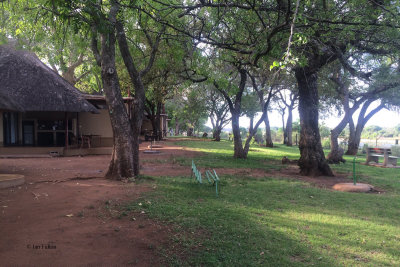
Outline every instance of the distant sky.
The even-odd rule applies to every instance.
[[[393,127],[400,124],[400,116],[399,112],[389,111],[385,109],[379,112],[368,121],[367,125],[377,125],[383,127]],[[341,117],[337,117],[337,114],[333,113],[332,112],[332,116],[326,117],[326,116],[322,119],[320,119],[320,123],[324,123],[327,127],[334,128],[340,121]],[[270,126],[273,127],[282,127],[282,123],[281,116],[277,111],[272,111],[274,112],[269,112]],[[247,128],[249,127],[249,119],[243,116],[240,120],[240,126]],[[293,121],[299,120],[299,115],[297,109],[293,112]],[[358,116],[358,111],[354,117],[355,122]],[[207,126],[211,127],[210,119],[207,123]],[[264,124],[261,124],[260,128],[264,128]],[[230,124],[225,128],[231,128]],[[285,120],[286,122],[287,115],[286,113]],[[256,118],[257,120],[261,115]]]

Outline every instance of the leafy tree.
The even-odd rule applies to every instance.
[[[220,141],[222,129],[230,122],[231,118],[229,115],[229,110],[228,105],[225,101],[223,97],[213,88],[207,87],[209,88],[205,88],[207,95],[206,97],[207,107],[212,126],[213,138],[216,141]]]
[[[167,100],[167,109],[169,113],[173,119],[175,123],[175,134],[178,134],[181,129],[186,129],[188,136],[192,136],[196,130],[199,131],[203,126],[207,119],[208,115],[206,100],[207,99],[206,92],[202,90],[197,83],[184,89],[180,94],[175,95],[173,99]]]
[[[346,54],[350,51],[353,55],[357,50],[358,55],[382,49],[395,48],[399,33],[397,29],[399,21],[398,11],[395,2],[386,2],[379,6],[376,2],[362,1],[353,1],[349,2],[326,2],[322,5],[315,5],[311,2],[305,2],[298,6],[298,18],[293,36],[293,48],[290,55],[291,60],[297,62],[293,68],[299,89],[299,108],[301,127],[301,133],[299,146],[301,154],[299,165],[303,175],[324,175],[333,176],[332,171],[327,163],[322,149],[318,127],[318,108],[319,104],[318,91],[318,74],[323,67],[337,60],[353,75],[368,80],[369,75],[350,63]]]
[[[250,140],[255,133],[259,123],[256,123],[246,142],[244,148],[239,131],[239,119],[241,112],[241,102],[248,78],[247,73],[251,66],[257,67],[258,62],[263,62],[265,57],[274,54],[279,54],[280,47],[278,35],[287,25],[291,14],[283,16],[284,11],[279,3],[274,2],[268,3],[257,1],[243,3],[235,1],[218,2],[204,1],[197,2],[189,1],[180,4],[176,4],[172,2],[164,3],[163,9],[170,9],[170,16],[160,22],[206,46],[205,54],[212,54],[216,60],[209,58],[218,71],[214,73],[201,72],[209,82],[214,84],[224,97],[228,104],[232,118],[232,127],[234,139],[234,158],[246,158]],[[263,110],[262,120],[264,119],[266,112],[266,106]],[[222,75],[221,70],[226,70]]]
[[[241,102],[242,115],[246,116],[249,120],[250,121],[248,131],[249,133],[254,131],[254,119],[257,114],[260,110],[260,109],[259,105],[256,105],[258,97],[255,91],[246,90],[243,96],[242,103]]]
[[[400,105],[400,98],[399,94],[400,90],[400,74],[397,61],[387,61],[387,57],[383,57],[386,58],[385,63],[375,61],[374,64],[377,64],[376,70],[371,71],[371,76],[370,80],[367,84],[367,92],[365,96],[366,100],[363,105],[358,116],[357,125],[355,125],[351,117],[349,121],[349,126],[350,132],[348,149],[345,154],[352,155],[356,155],[359,147],[362,132],[367,122],[378,112],[383,109],[394,109]],[[378,103],[375,107],[370,108],[373,103]]]
[[[283,144],[286,144],[288,147],[293,145],[292,135],[293,129],[292,130],[293,119],[293,110],[297,107],[298,95],[297,91],[293,87],[294,83],[289,83],[291,77],[287,76],[287,80],[279,86],[283,87],[277,93],[274,98],[275,108],[281,115],[283,140]],[[288,114],[287,119],[285,124],[285,118],[286,110]]]
[[[272,138],[270,126],[268,114],[268,110],[270,109],[270,104],[272,97],[276,94],[277,89],[275,85],[270,85],[271,81],[270,80],[277,77],[270,71],[261,70],[257,71],[253,70],[254,73],[248,72],[249,78],[250,76],[252,86],[258,95],[260,108],[261,110],[265,109],[266,111],[264,115],[264,123],[266,131],[265,139],[266,143],[266,147],[273,147],[273,143]]]
[[[319,127],[320,135],[322,139],[326,138],[330,136],[330,132],[331,132],[330,128],[323,124],[322,123]]]
[[[291,146],[293,145],[292,134],[293,130],[292,126],[293,122],[293,110],[297,107],[298,95],[297,91],[293,90],[290,90],[287,92],[282,93],[282,91],[279,92],[279,97],[283,104],[286,108],[288,112],[288,118],[287,118],[285,131],[284,138],[284,142],[287,146]]]
[[[58,25],[70,25],[74,29],[84,32],[90,36],[90,47],[96,62],[101,70],[102,83],[109,110],[114,139],[114,144],[111,162],[106,177],[117,179],[136,177],[139,173],[139,142],[140,128],[142,123],[145,98],[145,88],[142,80],[152,68],[162,36],[166,28],[155,23],[136,5],[132,3],[125,3],[116,0],[99,2],[95,1],[36,1],[34,5],[26,9],[32,12],[39,10],[46,10],[50,22],[54,22]],[[131,121],[123,103],[117,67],[117,47],[122,58],[134,89],[135,104]],[[144,53],[143,57],[135,57],[139,53]],[[155,12],[154,16],[161,15]]]
[[[3,5],[2,10],[4,22],[1,26],[0,37],[4,42],[10,41],[18,47],[32,51],[40,58],[48,63],[54,71],[58,73],[70,83],[83,91],[90,91],[87,87],[96,88],[98,92],[102,86],[95,83],[93,79],[93,73],[100,73],[95,65],[94,58],[90,54],[89,41],[85,36],[86,33],[80,29],[74,28],[68,23],[64,24],[57,18],[52,18],[46,14],[48,10],[38,10],[37,5],[33,2],[22,3],[21,1],[13,1],[12,3]],[[25,12],[25,10],[30,10],[35,8],[38,12]]]

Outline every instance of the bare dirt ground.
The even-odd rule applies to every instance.
[[[1,159],[0,173],[16,173],[25,175],[26,182],[23,186],[0,190],[0,266],[124,266],[128,265],[145,266],[157,266],[162,264],[158,252],[161,247],[167,245],[172,234],[169,226],[150,220],[142,213],[120,216],[118,209],[121,205],[139,198],[143,192],[152,190],[151,185],[134,184],[107,180],[103,178],[109,162],[109,156],[89,156],[85,157]],[[161,155],[141,155],[143,173],[155,176],[160,175],[177,175],[188,173],[188,169],[168,163],[165,167],[161,163],[173,156],[194,157],[196,153],[177,147],[166,145]],[[148,143],[142,145],[141,150],[144,150]]]
[[[23,186],[0,190],[0,266],[124,266],[128,265],[145,266],[155,266],[162,265],[161,259],[158,253],[163,246],[167,246],[172,234],[171,227],[148,219],[145,214],[139,213],[122,216],[118,208],[125,203],[136,200],[145,192],[152,190],[152,185],[125,183],[103,179],[110,156],[88,156],[84,157],[1,159],[0,173],[15,173],[25,175],[26,182]],[[190,168],[176,164],[173,158],[180,157],[192,158],[202,154],[166,143],[160,149],[162,154],[150,155],[141,153],[142,174],[154,176],[177,176],[190,175]],[[267,173],[262,170],[240,169],[217,169],[218,174],[237,174],[246,177],[279,177],[304,180],[320,187],[330,188],[333,184],[349,180],[341,177],[327,179],[302,177],[295,166],[291,166],[286,169]],[[148,141],[141,145],[141,150],[147,149]]]

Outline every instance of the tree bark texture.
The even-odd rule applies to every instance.
[[[385,105],[381,103],[380,105],[373,109],[366,115],[368,108],[375,100],[376,99],[368,99],[364,104],[359,114],[356,127],[355,125],[354,127],[354,123],[351,118],[351,120],[349,124],[350,126],[350,133],[348,146],[348,150],[346,151],[346,155],[357,155],[358,150],[361,138],[361,135],[364,128],[366,124],[374,115],[385,107]]]
[[[302,175],[313,176],[321,176],[319,175],[334,176],[326,160],[322,147],[318,124],[318,105],[317,72],[307,72],[307,70],[303,68],[299,68],[295,70],[295,74],[299,89],[299,102],[300,124],[301,129],[299,147],[301,155],[298,164],[300,168],[300,172]]]
[[[294,110],[289,108],[288,111],[288,117],[286,125],[286,137],[287,139],[286,144],[287,146],[291,146],[293,145],[292,130],[293,117],[292,112]]]
[[[234,158],[247,158],[247,154],[245,154],[243,147],[242,138],[241,138],[239,122],[240,112],[235,112],[235,111],[231,113],[232,117],[232,127],[234,146]]]
[[[349,87],[343,80],[343,74],[340,70],[330,78],[337,86],[336,90],[339,94],[343,106],[344,114],[343,118],[335,128],[331,130],[330,143],[330,152],[327,157],[329,164],[338,164],[341,162],[346,163],[343,157],[344,151],[343,149],[339,147],[338,140],[339,135],[350,121],[355,111],[359,108],[360,104],[364,100],[362,99],[354,101],[353,105],[350,109],[350,98]],[[351,128],[354,129],[354,127]]]
[[[345,113],[344,117],[341,121],[335,128],[331,130],[330,142],[331,150],[327,158],[329,163],[334,164],[338,164],[341,162],[345,163],[345,161],[343,157],[344,152],[342,148],[340,148],[338,142],[338,138],[340,134],[344,129],[348,123],[352,120],[352,116],[355,110],[358,108],[359,104],[357,102],[350,110],[348,102],[344,104]],[[350,128],[354,129],[354,127],[350,127]]]
[[[131,123],[133,134],[133,140],[132,144],[133,150],[133,158],[134,172],[135,176],[139,176],[139,148],[141,128],[143,120],[145,103],[146,99],[145,94],[145,89],[142,78],[150,71],[154,63],[158,48],[161,39],[161,35],[165,31],[165,27],[159,32],[154,40],[149,40],[152,38],[147,34],[145,34],[146,38],[151,46],[151,50],[148,61],[144,68],[139,71],[133,59],[124,30],[123,19],[115,20],[115,26],[117,30],[117,38],[120,52],[134,88],[134,97],[135,95],[134,107],[135,111],[132,116]],[[121,4],[112,0],[113,7]]]
[[[133,135],[132,145],[133,149],[133,163],[135,177],[139,175],[139,148],[141,128],[143,120],[144,113],[145,99],[145,89],[143,84],[142,77],[145,73],[138,71],[135,65],[129,49],[123,25],[120,21],[116,21],[117,35],[119,47],[120,52],[134,88],[134,93],[135,99],[133,104],[134,110],[131,119],[131,124]]]
[[[340,134],[344,129],[349,122],[350,124],[350,119],[352,122],[352,116],[355,110],[359,108],[359,103],[355,103],[352,108],[349,108],[349,104],[347,102],[344,106],[345,112],[344,118],[341,121],[335,128],[331,130],[331,134],[330,141],[331,150],[327,158],[329,163],[334,164],[338,164],[341,162],[345,163],[345,161],[343,157],[344,152],[342,148],[340,148],[338,142],[338,138]],[[349,128],[352,129],[350,135],[355,133],[354,132],[354,123],[353,126]]]
[[[270,147],[271,148],[273,147],[273,143],[272,138],[270,126],[268,115],[269,114],[266,114],[264,120],[264,122],[266,130],[266,147]]]
[[[338,140],[339,135],[341,131],[340,132],[333,130],[331,130],[331,135],[330,142],[331,150],[329,154],[328,155],[327,159],[329,163],[338,164],[341,162],[345,163],[345,161],[343,157],[344,151],[343,149],[339,147]]]
[[[106,176],[107,178],[121,180],[119,179],[135,177],[134,150],[132,145],[133,139],[133,134],[127,111],[124,104],[119,85],[119,81],[115,64],[115,28],[110,25],[109,33],[100,33],[101,41],[101,53],[99,52],[98,47],[96,33],[94,32],[92,40],[92,49],[97,63],[101,68],[101,73],[105,95],[109,111],[110,119],[113,132],[113,137],[114,143],[111,160]],[[113,6],[110,11],[110,21],[115,20],[118,8]]]
[[[361,135],[362,131],[359,131],[359,129],[362,127],[358,127],[357,126],[356,131],[351,135],[350,136],[348,144],[348,148],[346,152],[346,155],[357,155],[358,150],[361,138]],[[358,130],[357,132],[357,128],[358,128]]]
[[[135,176],[138,176],[140,172],[139,157],[139,150],[140,138],[141,128],[143,121],[144,112],[145,98],[145,90],[142,82],[141,77],[137,77],[134,84],[135,92],[134,111],[136,111],[132,114],[131,121],[131,125],[133,133],[132,148],[133,146],[133,158],[134,172]]]
[[[215,130],[213,132],[213,137],[214,141],[218,141],[218,143],[221,139],[221,135],[220,137],[222,129],[220,128],[215,128]]]
[[[175,118],[175,136],[179,135],[180,129],[180,124],[177,118]]]
[[[285,126],[285,122],[284,118],[285,112],[283,109],[281,116],[282,122],[283,142],[283,144],[287,144],[287,134]]]
[[[117,74],[113,75],[103,75],[103,80],[104,90],[109,110],[110,119],[113,131],[113,135],[114,145],[110,164],[106,176],[107,178],[119,180],[125,178],[135,177],[133,152],[134,152],[132,147],[133,137],[132,131],[128,116],[119,90]],[[107,64],[102,65],[102,72],[106,67],[106,72],[110,71],[113,68]]]
[[[227,102],[228,104],[231,115],[232,131],[233,135],[234,147],[234,158],[240,158],[247,159],[247,154],[243,148],[243,145],[240,133],[239,119],[241,111],[241,101],[242,97],[246,84],[247,74],[245,69],[239,69],[240,76],[240,80],[239,89],[235,96],[235,100],[233,103],[227,92],[219,88],[218,83],[214,82],[215,87],[219,90]]]

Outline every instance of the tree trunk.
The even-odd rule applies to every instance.
[[[307,72],[306,69],[299,68],[295,70],[295,74],[299,89],[299,103],[300,125],[301,129],[299,147],[301,155],[298,164],[300,168],[301,175],[314,176],[324,175],[329,176],[334,176],[326,160],[322,147],[318,124],[318,101],[317,76],[316,72]]]
[[[134,111],[131,122],[133,131],[133,141],[132,145],[134,150],[133,156],[134,160],[134,166],[135,176],[138,176],[140,168],[139,161],[139,150],[140,138],[141,128],[143,121],[145,101],[145,89],[141,80],[141,77],[137,77],[134,84],[135,92],[135,104]]]
[[[343,157],[344,151],[343,149],[339,147],[338,140],[339,135],[341,131],[340,132],[333,130],[331,130],[331,135],[330,142],[331,150],[327,158],[329,163],[338,164],[341,162],[345,163],[345,161]]]
[[[119,85],[118,77],[115,65],[115,38],[109,34],[107,38],[103,33],[102,38],[101,69],[101,72],[106,100],[108,105],[109,112],[113,134],[114,143],[111,160],[106,176],[107,178],[120,180],[126,178],[135,177],[136,175],[134,154],[135,154],[134,146],[131,145],[134,143],[134,137],[126,108],[124,104]]]
[[[218,143],[221,139],[220,135],[222,130],[220,127],[216,127],[216,128],[213,132],[213,137],[214,141],[218,141]]]
[[[349,123],[349,128],[350,132],[349,135],[348,148],[345,154],[348,155],[354,155],[353,153],[356,146],[355,139],[355,127],[354,122],[352,118],[350,118]],[[358,151],[358,146],[357,149]]]
[[[135,152],[133,144],[134,136],[127,111],[124,104],[119,85],[119,81],[115,64],[115,45],[116,41],[115,34],[116,31],[114,26],[110,26],[107,32],[100,33],[101,43],[101,53],[99,50],[97,37],[99,30],[94,26],[92,29],[92,39],[91,46],[96,62],[101,68],[101,74],[105,96],[108,107],[113,134],[113,138],[114,144],[110,164],[106,176],[107,178],[121,180],[119,179],[134,177],[137,175],[135,167]],[[119,9],[119,5],[112,5],[109,12],[109,17],[110,21],[115,21]]]
[[[361,109],[357,122],[357,125],[354,130],[354,124],[352,120],[350,122],[350,135],[349,139],[348,150],[346,151],[346,155],[357,155],[358,150],[361,138],[361,134],[367,122],[378,112],[385,107],[385,105],[381,103],[380,105],[372,110],[366,115],[367,110],[371,103],[372,103],[376,100],[374,99],[370,99],[366,101]]]
[[[112,21],[116,28],[116,31],[112,33],[117,34],[119,49],[125,65],[126,69],[128,72],[135,91],[135,99],[134,103],[135,111],[133,114],[131,121],[133,133],[133,140],[132,144],[133,150],[133,163],[135,177],[139,175],[139,148],[141,128],[143,120],[145,103],[146,99],[145,92],[145,88],[142,79],[150,70],[153,65],[158,46],[160,41],[161,33],[159,33],[155,41],[152,45],[151,53],[146,67],[140,71],[137,69],[131,54],[125,33],[125,30],[121,21],[118,20],[116,15],[113,21]],[[117,1],[111,1],[112,5],[112,9],[121,7]]]
[[[264,120],[265,127],[266,131],[266,147],[271,147],[271,148],[273,147],[273,143],[272,138],[270,126],[268,115],[269,114],[266,114]]]
[[[293,118],[292,113],[292,109],[289,108],[288,113],[288,117],[286,127],[286,136],[287,140],[286,144],[287,146],[291,146],[293,145],[292,134],[292,122]]]
[[[283,109],[283,112],[281,116],[282,122],[283,138],[283,144],[286,144],[287,142],[287,133],[285,127],[285,122],[284,117],[285,113]]]
[[[163,136],[161,129],[161,115],[162,103],[160,102],[157,103],[156,121],[155,125],[156,129],[155,134],[157,136],[157,140],[162,140]]]
[[[360,141],[361,139],[361,134],[362,133],[358,134],[355,133],[353,137],[350,140],[349,138],[348,148],[346,152],[346,155],[357,155],[358,150]]]
[[[240,131],[239,120],[239,113],[235,112],[232,112],[232,128],[234,144],[234,158],[247,158],[247,155],[244,150]]]
[[[180,124],[178,120],[177,119],[176,117],[175,119],[175,136],[179,135],[180,128]]]
[[[329,163],[338,164],[341,162],[345,163],[345,161],[343,157],[344,151],[343,149],[339,147],[338,140],[339,135],[343,131],[347,124],[348,122],[349,124],[351,119],[352,121],[352,116],[354,112],[358,107],[360,105],[356,104],[351,109],[348,107],[348,103],[346,103],[345,106],[345,115],[343,119],[341,121],[335,128],[331,130],[331,134],[330,141],[331,150],[327,158]],[[353,127],[349,128],[354,130],[354,124]]]
[[[348,148],[346,152],[346,155],[357,155],[360,142],[361,138],[361,135],[365,125],[368,120],[364,118],[364,120],[358,122],[358,123],[354,130],[352,134],[350,134],[348,146]],[[361,110],[360,114],[362,112]]]
[[[228,104],[231,115],[232,130],[233,134],[234,148],[234,158],[247,158],[247,153],[244,151],[240,132],[239,119],[241,111],[241,101],[244,90],[246,86],[247,73],[245,69],[239,69],[240,77],[239,91],[236,94],[234,104],[232,101],[227,92],[219,88],[218,84],[214,80],[214,85],[224,97]]]

